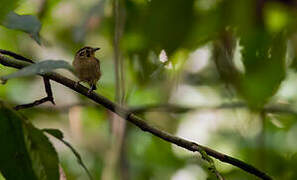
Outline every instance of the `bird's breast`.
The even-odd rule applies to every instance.
[[[101,75],[100,66],[99,61],[98,61],[95,59],[77,59],[73,61],[73,65],[76,73],[79,78],[80,79],[84,81],[92,81],[96,80],[98,81]]]

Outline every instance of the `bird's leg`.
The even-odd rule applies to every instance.
[[[81,81],[82,83],[82,80],[80,80],[75,83],[75,87],[76,89]]]
[[[89,90],[88,89],[88,93],[89,95],[92,91],[97,89],[96,86],[97,85],[92,84]]]

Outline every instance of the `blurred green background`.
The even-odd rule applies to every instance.
[[[133,110],[152,125],[173,134],[202,144],[251,164],[267,173],[276,179],[297,179],[297,55],[297,2],[293,0],[160,0],[73,0],[0,0],[0,20],[11,10],[20,15],[29,14],[38,18],[42,25],[40,33],[41,46],[26,33],[0,26],[0,49],[9,50],[38,61],[47,60],[64,60],[72,63],[75,52],[85,45],[102,48],[95,56],[101,60],[102,76],[96,92]],[[62,130],[67,141],[77,148],[88,168],[95,179],[164,180],[203,180],[216,178],[208,169],[208,165],[199,155],[170,144],[142,131],[131,124],[126,124],[102,106],[95,106],[93,102],[63,86],[52,82],[55,106],[48,103],[21,111],[37,128],[54,128]],[[13,105],[28,103],[45,96],[42,78],[35,76],[13,79],[4,85],[0,85],[0,99]],[[82,180],[88,178],[69,149],[55,139],[51,139],[58,153],[62,167],[68,180]],[[228,180],[241,180],[257,178],[231,165],[215,160],[216,169]],[[6,75],[16,70],[0,65],[0,76]],[[71,73],[62,70],[58,72],[70,78],[76,79]],[[115,56],[120,61],[117,67],[115,63]]]

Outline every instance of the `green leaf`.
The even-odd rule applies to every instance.
[[[74,148],[71,144],[64,140],[63,134],[60,130],[56,129],[44,129],[42,130],[49,134],[53,136],[59,140],[69,148],[75,156],[79,165],[81,165],[86,172],[90,180],[92,180],[93,179],[91,175],[83,161],[80,155]]]
[[[264,13],[264,21],[267,28],[270,32],[274,33],[278,33],[285,29],[290,22],[290,17],[289,10],[281,4],[273,3],[269,3],[265,6]]]
[[[31,159],[33,163],[33,168],[38,177],[38,179],[43,180],[58,180],[59,178],[59,171],[58,162],[59,164],[57,153],[52,145],[48,139],[43,133],[42,131],[34,127],[32,124],[26,123],[25,125],[24,123],[25,140],[28,151]]]
[[[256,30],[251,33],[242,36],[241,43],[243,47],[242,52],[243,62],[245,66],[245,74],[242,78],[240,82],[240,92],[247,101],[250,106],[254,108],[258,108],[263,106],[277,91],[286,74],[286,68],[285,63],[287,39],[285,33],[280,33],[276,35],[272,35],[262,29]]]
[[[19,0],[1,0],[0,3],[1,1],[0,12],[0,25],[1,23],[8,13],[16,8],[18,4]]]
[[[38,179],[34,172],[32,167],[32,163],[25,144],[24,137],[24,132],[22,126],[22,120],[17,114],[7,107],[0,101],[0,160],[0,170],[3,176],[8,180],[21,180],[25,179],[36,180]]]
[[[14,73],[4,76],[1,77],[1,79],[5,81],[9,79],[20,77],[22,77],[39,74],[45,74],[50,72],[54,70],[55,69],[61,69],[61,68],[70,70],[71,71],[72,71],[72,67],[68,62],[61,60],[44,60],[46,61],[42,61],[35,64],[33,64],[22,69]]]
[[[0,100],[0,166],[0,170],[4,177],[8,180],[22,180],[26,179],[39,180],[59,180],[58,155],[46,136],[40,130],[36,128],[30,123],[16,113],[16,112],[5,106]]]
[[[49,129],[45,128],[47,129],[42,129],[42,131],[44,131],[51,135],[55,137],[55,138],[62,139],[64,138],[63,132],[59,131],[61,130],[55,129]]]
[[[158,66],[149,61],[149,52],[152,51],[157,54],[158,54],[164,49],[170,60],[172,55],[180,48],[186,47],[183,45],[189,37],[192,28],[195,21],[194,10],[194,0],[186,0],[188,1],[180,0],[165,0],[161,1],[155,0],[150,1],[125,1],[125,8],[127,8],[125,27],[125,32],[121,44],[124,50],[130,57],[132,64],[139,69],[135,72],[135,76],[141,84],[146,83],[147,81],[152,79],[151,76],[156,70]],[[111,23],[112,27],[115,23]],[[160,75],[159,78],[164,77]]]
[[[37,17],[30,15],[19,15],[11,11],[11,12],[8,13],[4,20],[3,25],[8,28],[11,29],[23,31],[27,33],[39,44],[41,44],[40,39],[39,33],[41,28],[41,24]]]
[[[159,1],[157,0],[152,0],[149,4],[149,12],[148,19],[144,24],[145,29],[143,29],[146,34],[148,41],[150,45],[153,49],[159,49],[157,50],[165,49],[169,56],[178,48],[182,45],[188,36],[189,32],[193,25],[194,17],[194,0],[186,0],[188,1],[180,0],[174,0],[176,1],[168,0]]]

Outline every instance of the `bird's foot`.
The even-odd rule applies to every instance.
[[[90,95],[93,90],[91,87],[88,91],[88,95]]]
[[[89,96],[92,91],[97,89],[95,85],[93,83],[88,91],[88,94]]]
[[[80,83],[80,81],[77,81],[75,84],[75,88],[79,88],[78,87]]]

